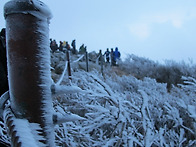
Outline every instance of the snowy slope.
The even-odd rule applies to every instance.
[[[52,55],[51,61],[52,71],[52,78],[57,84],[59,92],[54,95],[53,100],[54,110],[69,119],[69,115],[74,114],[72,120],[65,121],[65,123],[55,125],[56,146],[78,146],[82,147],[93,146],[99,147],[118,146],[146,146],[192,146],[196,145],[196,137],[195,133],[196,129],[196,104],[195,100],[196,94],[195,90],[196,86],[196,80],[193,78],[183,78],[186,80],[186,84],[182,84],[177,87],[174,85],[169,94],[166,87],[167,83],[157,83],[156,80],[146,77],[142,79],[138,79],[134,76],[122,71],[117,67],[112,68],[109,66],[104,67],[104,75],[101,74],[100,66],[94,63],[89,63],[90,68],[90,72],[85,72],[85,60],[76,61],[82,55],[71,56],[72,77],[72,81],[69,82],[67,72],[62,79],[60,73],[63,73],[66,63],[65,53],[57,52]],[[1,127],[0,130],[1,136],[1,140],[8,140],[3,127]]]
[[[76,72],[72,72],[72,85],[77,86],[83,90],[78,93],[66,94],[59,95],[55,97],[54,102],[56,107],[60,107],[62,111],[71,112],[86,118],[86,120],[66,123],[56,127],[57,143],[61,146],[66,143],[69,146],[194,146],[196,142],[195,130],[196,126],[195,119],[196,107],[195,100],[196,94],[194,90],[196,87],[196,83],[194,79],[190,80],[188,85],[179,87],[173,87],[170,93],[168,93],[165,83],[158,83],[153,79],[147,77],[141,80],[136,79],[134,76],[128,75],[123,75],[123,71],[118,71],[118,67],[111,68],[111,67],[104,68],[104,76],[100,72],[100,67],[93,63],[94,71],[93,69],[88,73],[78,67],[78,65],[72,65],[72,70]],[[65,75],[64,84],[69,83]],[[84,62],[80,62],[79,65],[85,64]],[[53,77],[58,77],[54,72]],[[120,72],[121,76],[117,75]]]

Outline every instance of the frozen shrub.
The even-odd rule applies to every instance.
[[[157,82],[163,83],[167,83],[167,87],[169,92],[174,84],[176,87],[178,84],[182,84],[183,82],[181,78],[183,76],[194,76],[192,77],[196,78],[195,74],[196,70],[195,65],[190,65],[183,62],[179,63],[172,61],[165,61],[165,64],[161,64],[153,61],[146,58],[138,57],[134,55],[129,55],[125,60],[124,62],[120,62],[120,64],[119,68],[124,71],[128,74],[130,74],[139,79],[143,79],[145,77],[149,77],[157,80]]]

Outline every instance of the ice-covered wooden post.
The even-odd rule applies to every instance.
[[[72,80],[71,75],[71,71],[70,58],[70,51],[71,50],[67,49],[66,54],[68,66],[67,65],[68,76],[69,80]]]
[[[103,74],[103,59],[102,50],[100,50],[100,58],[101,70],[102,76]]]
[[[89,71],[88,64],[88,53],[86,49],[85,53],[86,61],[86,71],[88,72]]]
[[[23,118],[27,120],[32,123],[37,123],[41,128],[40,132],[41,140],[46,146],[54,146],[54,134],[52,112],[51,84],[50,61],[49,34],[49,19],[51,18],[51,14],[47,6],[38,0],[13,0],[6,3],[4,7],[4,14],[6,21],[6,32],[8,63],[8,74],[10,94],[11,107],[14,113],[17,118]]]

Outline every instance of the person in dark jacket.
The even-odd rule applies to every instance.
[[[6,43],[5,28],[3,28],[0,33],[0,96],[6,92],[7,90],[8,92],[8,79],[7,74],[8,76],[7,69],[7,64],[6,49]]]
[[[75,54],[76,54],[76,40],[74,39],[71,44],[72,48],[72,53]]]
[[[51,40],[50,38],[50,45],[51,51],[54,53],[58,48],[58,44],[57,46],[56,40]]]
[[[79,49],[79,53],[81,54],[85,53],[85,48],[84,44],[82,44]]]
[[[108,48],[107,49],[104,54],[103,56],[106,56],[106,60],[108,64],[110,60],[110,52]]]
[[[63,51],[63,42],[61,40],[59,43],[59,51]]]
[[[114,52],[112,47],[111,50],[110,54],[111,58],[111,66],[114,66],[115,65],[114,56]]]
[[[118,52],[118,47],[116,47],[114,52],[113,53],[114,61],[114,65],[117,65],[117,61],[119,60],[121,55],[119,51]]]

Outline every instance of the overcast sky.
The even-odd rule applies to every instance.
[[[196,0],[41,0],[50,8],[53,15],[50,26],[50,37],[58,41],[63,40],[70,42],[75,38],[77,43],[77,48],[84,43],[87,47],[87,51],[94,51],[98,52],[100,48],[104,51],[108,48],[113,48],[118,47],[123,57],[126,57],[127,54],[134,54],[138,56],[145,57],[153,60],[162,62],[164,60],[174,60],[178,62],[183,60],[187,62],[191,58],[196,64]],[[3,16],[3,5],[9,0],[0,0],[0,26],[1,28],[5,26],[5,22]]]

